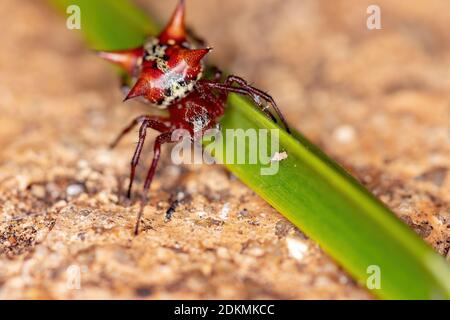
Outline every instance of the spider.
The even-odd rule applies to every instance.
[[[289,133],[289,129],[284,118],[272,97],[266,93],[250,85],[243,79],[237,76],[231,75],[222,81],[222,72],[216,68],[212,79],[207,79],[203,74],[204,68],[202,60],[211,48],[197,48],[189,41],[188,37],[198,44],[203,43],[200,39],[188,32],[185,26],[185,0],[180,0],[168,24],[157,37],[149,37],[141,47],[115,51],[98,51],[99,56],[121,67],[125,75],[122,80],[126,96],[124,100],[140,97],[145,101],[168,110],[168,116],[144,115],[135,118],[128,126],[124,128],[111,145],[113,149],[124,136],[132,130],[136,125],[140,124],[138,143],[131,161],[130,178],[127,195],[130,199],[136,168],[139,162],[148,128],[154,129],[160,133],[155,140],[153,148],[153,159],[145,180],[143,194],[145,198],[150,188],[160,156],[161,145],[171,142],[172,132],[177,129],[187,129],[192,138],[216,126],[219,117],[223,115],[227,98],[230,93],[236,93],[250,97],[266,116],[276,122],[276,118],[269,108],[271,106]],[[138,233],[140,220],[143,209],[138,215],[134,234]],[[262,101],[266,102],[265,106]]]

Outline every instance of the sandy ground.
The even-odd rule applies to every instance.
[[[0,21],[2,47],[0,57],[0,298],[284,298],[291,299],[316,298],[339,299],[372,298],[314,243],[250,190],[219,166],[172,166],[166,151],[152,187],[150,205],[146,207],[142,231],[136,238],[131,234],[138,206],[120,197],[126,185],[130,160],[136,136],[132,134],[113,152],[106,146],[131,118],[146,111],[139,103],[123,103],[114,72],[86,50],[76,32],[65,29],[65,21],[39,1],[1,0],[0,11],[5,13]],[[450,11],[446,0],[377,1],[382,10],[382,30],[367,31],[365,10],[370,2],[353,0],[321,1],[306,0],[210,1],[188,0],[188,21],[215,49],[211,57],[216,63],[271,92],[292,124],[343,164],[441,255],[449,256],[450,170]],[[139,1],[163,21],[170,14],[175,1]],[[164,214],[177,192],[183,192],[187,198],[177,209],[171,222],[164,222]],[[289,243],[302,243],[308,248],[304,257],[296,259],[289,250]]]

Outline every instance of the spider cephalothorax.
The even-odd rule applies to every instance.
[[[112,144],[112,148],[119,142],[122,137],[140,123],[139,140],[132,160],[128,193],[130,197],[136,169],[144,143],[147,129],[151,128],[160,132],[155,141],[153,159],[144,184],[144,196],[148,193],[156,168],[159,159],[161,145],[171,141],[172,133],[177,129],[187,129],[193,138],[204,133],[208,129],[215,126],[219,117],[224,113],[225,105],[229,93],[237,93],[250,97],[271,120],[277,121],[269,107],[274,109],[285,128],[289,131],[284,119],[272,97],[260,90],[249,85],[242,78],[231,75],[221,82],[221,72],[217,71],[212,79],[203,78],[203,57],[209,52],[211,48],[197,48],[189,42],[185,26],[185,1],[180,0],[178,5],[168,24],[158,37],[149,37],[141,47],[131,49],[108,52],[99,52],[99,56],[120,66],[127,75],[127,88],[125,100],[140,97],[151,103],[168,109],[168,117],[144,115],[133,120],[130,125],[125,128]],[[136,224],[135,233],[138,232],[141,210]]]

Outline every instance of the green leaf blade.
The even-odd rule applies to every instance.
[[[294,133],[298,141],[283,131],[280,137],[280,150],[287,150],[288,158],[281,161],[277,176],[260,176],[261,166],[226,164],[227,168],[264,199],[323,247],[325,251],[342,265],[364,285],[368,277],[367,268],[372,265],[379,266],[382,278],[381,289],[371,290],[375,295],[392,299],[419,299],[448,298],[450,274],[446,262],[431,250],[428,246],[377,199],[339,166],[298,133]],[[222,130],[241,128],[277,128],[274,124],[248,104],[246,100],[232,95],[226,115],[221,122]],[[439,275],[434,270],[435,268],[441,270]]]
[[[132,2],[119,0],[48,0],[68,17],[66,10],[70,5],[76,5],[80,8],[81,16],[81,31],[84,35],[90,47],[96,50],[116,50],[140,46],[146,36],[157,33],[158,28],[157,24],[152,22],[144,12],[135,6]]]

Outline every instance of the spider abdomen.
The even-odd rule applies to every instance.
[[[183,43],[177,43],[173,41],[161,42],[159,38],[149,38],[143,46],[142,55],[137,61],[135,68],[132,75],[134,79],[134,83],[125,100],[140,96],[152,103],[165,108],[176,101],[185,97],[194,90],[195,84],[202,76],[203,66],[201,60],[210,50],[209,48],[201,49],[190,49],[188,44]]]

